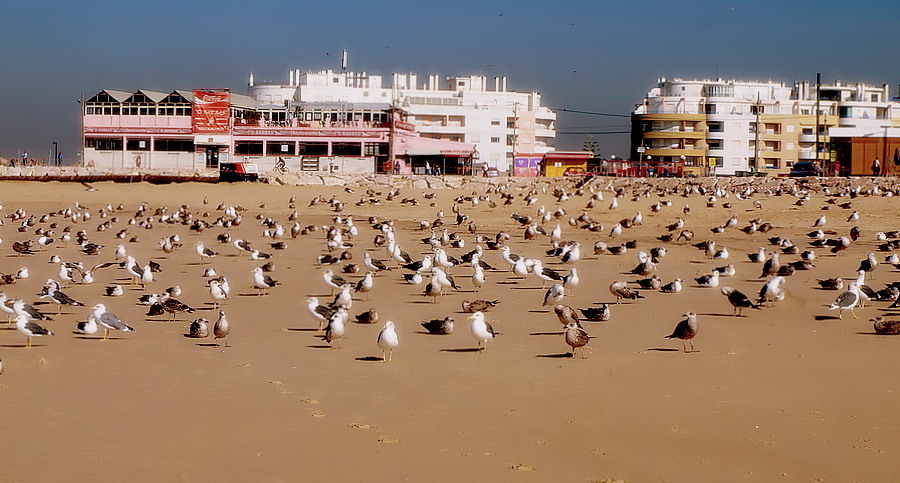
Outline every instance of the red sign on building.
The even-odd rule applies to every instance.
[[[193,90],[194,99],[192,109],[192,128],[194,133],[228,133],[230,128],[230,90]]]

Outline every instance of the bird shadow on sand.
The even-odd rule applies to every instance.
[[[6,344],[0,345],[0,347],[7,348],[27,348],[26,344],[22,343],[24,344]],[[48,344],[35,344],[33,342],[31,347],[44,347]]]
[[[306,347],[310,348],[319,349],[330,349],[333,347],[329,345],[309,345]]]
[[[413,333],[417,334],[429,336],[445,336],[450,334],[441,334],[433,333],[426,331],[416,331]]]
[[[469,347],[470,348],[458,348],[440,349],[441,352],[462,353],[476,353],[482,351],[480,350],[482,349]]]
[[[517,281],[501,281],[496,283],[499,285],[514,285],[518,283]]]
[[[96,341],[113,340],[126,340],[129,338],[125,337],[110,337],[107,339],[105,339],[101,336],[76,336],[73,338],[84,340],[92,340]]]
[[[862,331],[854,333],[857,335],[877,336],[881,336],[886,334],[879,334],[873,331],[874,332],[863,332]]]
[[[648,348],[647,351],[670,352],[680,352],[682,351],[676,348],[652,347],[654,348]]]
[[[841,318],[837,316],[827,315],[818,315],[813,318],[817,321],[834,320],[842,320]]]
[[[209,347],[213,348],[220,347],[226,347],[216,343],[211,342],[209,343],[201,343],[195,344],[199,347]]]
[[[562,358],[572,358],[573,354],[568,352],[567,353],[547,354],[538,354],[534,356],[537,358],[551,358],[555,359]]]
[[[316,332],[320,330],[316,328],[315,328],[286,328],[285,331],[292,332]]]
[[[530,310],[527,312],[532,313],[550,313],[550,310]]]
[[[528,334],[528,335],[533,336],[558,336],[563,334],[565,333],[561,331],[557,332],[553,331],[548,331],[546,332],[533,332]]]
[[[364,357],[359,357],[355,358],[356,361],[371,362],[382,362],[385,360],[381,357],[375,356],[366,356]]]
[[[546,290],[546,288],[542,287],[513,287],[513,290]]]
[[[747,315],[735,315],[723,313],[701,313],[697,315],[716,317],[723,317],[727,318],[738,317],[747,317]]]
[[[425,300],[413,300],[415,301],[411,301],[408,303],[417,304],[432,304],[432,302]]]

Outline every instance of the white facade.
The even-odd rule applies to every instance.
[[[377,111],[397,107],[407,112],[409,120],[424,137],[475,144],[479,161],[503,170],[511,166],[513,154],[542,154],[553,151],[556,113],[541,105],[541,95],[536,92],[514,92],[506,89],[506,77],[495,77],[491,86],[485,76],[451,77],[444,79],[443,86],[439,75],[429,75],[420,80],[416,74],[393,74],[389,86],[383,86],[382,76],[363,73],[326,71],[306,72],[290,70],[287,85],[257,85],[251,80],[248,94],[256,100],[260,110],[268,110],[271,120],[285,120],[298,114],[307,116],[306,121],[331,120],[370,121]]]
[[[639,147],[651,158],[677,158],[684,155],[688,166],[705,168],[714,164],[716,174],[733,174],[737,171],[750,171],[753,164],[761,171],[784,172],[798,160],[816,160],[816,121],[819,127],[819,159],[826,159],[825,145],[829,137],[829,130],[850,128],[871,132],[882,132],[900,119],[900,103],[891,102],[888,86],[834,83],[820,85],[819,116],[816,120],[816,87],[808,82],[800,82],[790,85],[780,82],[751,82],[735,80],[690,80],[661,78],[634,112],[634,118],[641,131],[634,133],[632,151]]]

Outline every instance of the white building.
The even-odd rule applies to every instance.
[[[478,161],[505,171],[513,164],[513,156],[523,154],[542,155],[553,150],[556,114],[541,104],[541,94],[508,91],[506,77],[495,77],[491,86],[485,76],[450,77],[443,80],[436,74],[426,76],[421,82],[416,74],[393,74],[390,85],[384,86],[380,75],[341,71],[302,72],[298,69],[289,71],[288,83],[279,85],[257,84],[251,73],[248,94],[256,100],[258,107],[269,120],[289,122],[296,117],[305,122],[382,122],[385,110],[392,107],[403,109],[422,137],[475,144]]]
[[[797,161],[820,161],[827,165],[830,160],[829,137],[848,130],[878,133],[893,127],[900,127],[900,103],[890,101],[888,85],[845,84],[840,82],[820,85],[818,100],[818,120],[816,114],[816,85],[801,81],[790,85],[781,82],[751,82],[735,80],[690,80],[661,78],[633,112],[632,157],[668,162],[684,158],[687,171],[705,175],[713,168],[715,174],[733,174],[738,171],[757,170],[774,174],[786,172]],[[819,145],[818,158],[816,150],[817,140]]]

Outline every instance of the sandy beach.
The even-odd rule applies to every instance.
[[[840,319],[828,307],[842,291],[821,290],[816,280],[837,277],[855,281],[857,266],[872,251],[880,263],[866,283],[877,290],[898,279],[898,269],[885,262],[875,233],[900,229],[896,197],[865,193],[872,180],[840,180],[834,205],[817,185],[801,207],[787,186],[776,196],[779,180],[756,181],[749,199],[736,198],[748,179],[718,180],[725,194],[707,208],[707,194],[660,193],[652,186],[675,186],[679,181],[600,180],[592,184],[604,198],[586,213],[605,228],[595,233],[568,224],[584,210],[592,192],[577,195],[572,181],[514,181],[504,190],[515,197],[509,206],[485,183],[467,184],[458,190],[402,189],[388,202],[386,185],[373,186],[380,204],[358,204],[366,188],[269,186],[257,184],[94,184],[95,192],[75,183],[0,182],[0,273],[9,274],[28,266],[31,277],[0,287],[10,298],[20,297],[54,318],[43,324],[57,335],[37,338],[30,350],[13,324],[0,325],[2,425],[2,481],[767,481],[897,481],[900,417],[894,410],[900,389],[900,336],[875,335],[870,317],[898,318],[887,302],[871,302]],[[498,250],[485,250],[487,285],[475,293],[468,263],[449,270],[462,290],[446,289],[434,304],[420,286],[403,283],[401,267],[372,242],[377,232],[366,219],[393,220],[398,244],[417,261],[432,251],[418,222],[433,222],[442,209],[445,228],[466,241],[463,248],[446,248],[457,259],[477,245],[465,222],[456,226],[452,199],[475,192],[497,203],[464,201],[457,206],[486,237],[505,230],[511,251],[564,273],[577,266],[581,284],[560,303],[579,309],[613,303],[609,322],[581,322],[592,338],[585,359],[571,356],[552,306],[542,306],[544,291],[536,276],[516,277]],[[814,220],[825,213],[832,239],[858,225],[861,237],[838,254],[816,247],[815,267],[786,277],[786,299],[736,318],[720,287],[732,286],[754,299],[767,279],[746,255],[759,249],[781,251],[766,239],[781,235],[807,251]],[[393,269],[376,275],[372,292],[354,296],[342,349],[331,349],[303,303],[310,296],[331,300],[321,270],[357,263],[361,272],[341,275],[354,284],[367,272],[362,259],[366,250]],[[144,290],[117,266],[98,270],[94,284],[69,284],[62,290],[87,307],[58,307],[36,297],[48,278],[58,279],[51,255],[87,266],[113,261],[119,243],[143,265],[153,259],[164,268]],[[202,273],[209,265],[228,278],[233,292],[224,309],[232,326],[228,349],[209,339],[184,338],[192,319],[217,317]],[[289,199],[294,196],[301,226],[333,224],[334,215],[352,215],[360,235],[350,239],[352,260],[325,267],[315,263],[326,252],[324,229],[291,239]],[[645,298],[616,304],[608,285],[616,280],[634,283],[638,252],[666,246],[656,274],[666,283],[682,277],[685,290],[675,295],[637,288]],[[583,259],[568,265],[544,253],[552,247],[547,235],[528,241],[511,213],[536,217],[539,208],[568,212],[543,224],[547,232],[560,223],[563,240],[580,241]],[[190,230],[188,225],[163,223],[153,212],[188,205],[195,218],[214,222],[220,204],[246,207],[240,227]],[[224,231],[272,254],[278,285],[261,297],[252,286],[251,270],[264,263],[215,240]],[[485,316],[500,334],[479,354],[460,303],[466,299],[500,300]],[[113,333],[109,341],[71,333],[99,302],[137,331]],[[196,313],[149,317],[137,297],[178,284],[184,292],[178,299],[198,309]],[[711,239],[731,252],[728,260],[713,260],[689,243],[660,242],[667,226],[683,216],[695,243]],[[21,231],[9,215],[20,209],[35,217],[75,207],[76,200],[92,214],[91,220],[74,223],[56,214]],[[683,353],[681,340],[665,339],[688,310],[698,313],[697,352]],[[13,242],[38,239],[35,230],[57,222],[54,243],[22,257],[11,249]],[[383,363],[376,339],[386,320],[395,321],[400,341],[391,363]],[[98,255],[85,255],[74,241],[63,246],[57,239],[68,225],[104,247]],[[257,215],[271,218],[288,229],[286,250],[273,250]],[[693,279],[731,262],[737,271],[714,288],[698,287]],[[457,321],[453,335],[429,335],[419,323],[449,315]],[[596,241],[617,245],[633,239],[638,246],[621,255],[593,254]],[[613,239],[609,235],[612,225],[641,211],[644,223]],[[148,203],[152,229],[127,224],[142,201]],[[167,256],[159,247],[160,239],[178,233],[184,247]],[[740,231],[752,218],[773,224],[773,231],[748,235]],[[353,323],[354,315],[375,307],[381,322],[370,325]],[[347,203],[339,214],[327,204],[306,206],[317,195]],[[202,263],[193,248],[199,240],[220,254]],[[734,215],[740,221],[722,234],[709,231]],[[123,284],[124,296],[105,296],[104,286]],[[570,199],[559,202],[552,195],[554,185],[567,190]],[[526,206],[523,195],[534,187],[538,201]],[[660,200],[672,201],[655,214],[649,207]],[[107,204],[125,208],[100,218]],[[799,260],[799,255],[780,254],[782,263]],[[851,199],[846,190],[860,186],[862,193]],[[610,187],[626,189],[617,199]],[[715,181],[699,180],[710,190]],[[857,210],[860,220],[846,221]]]

